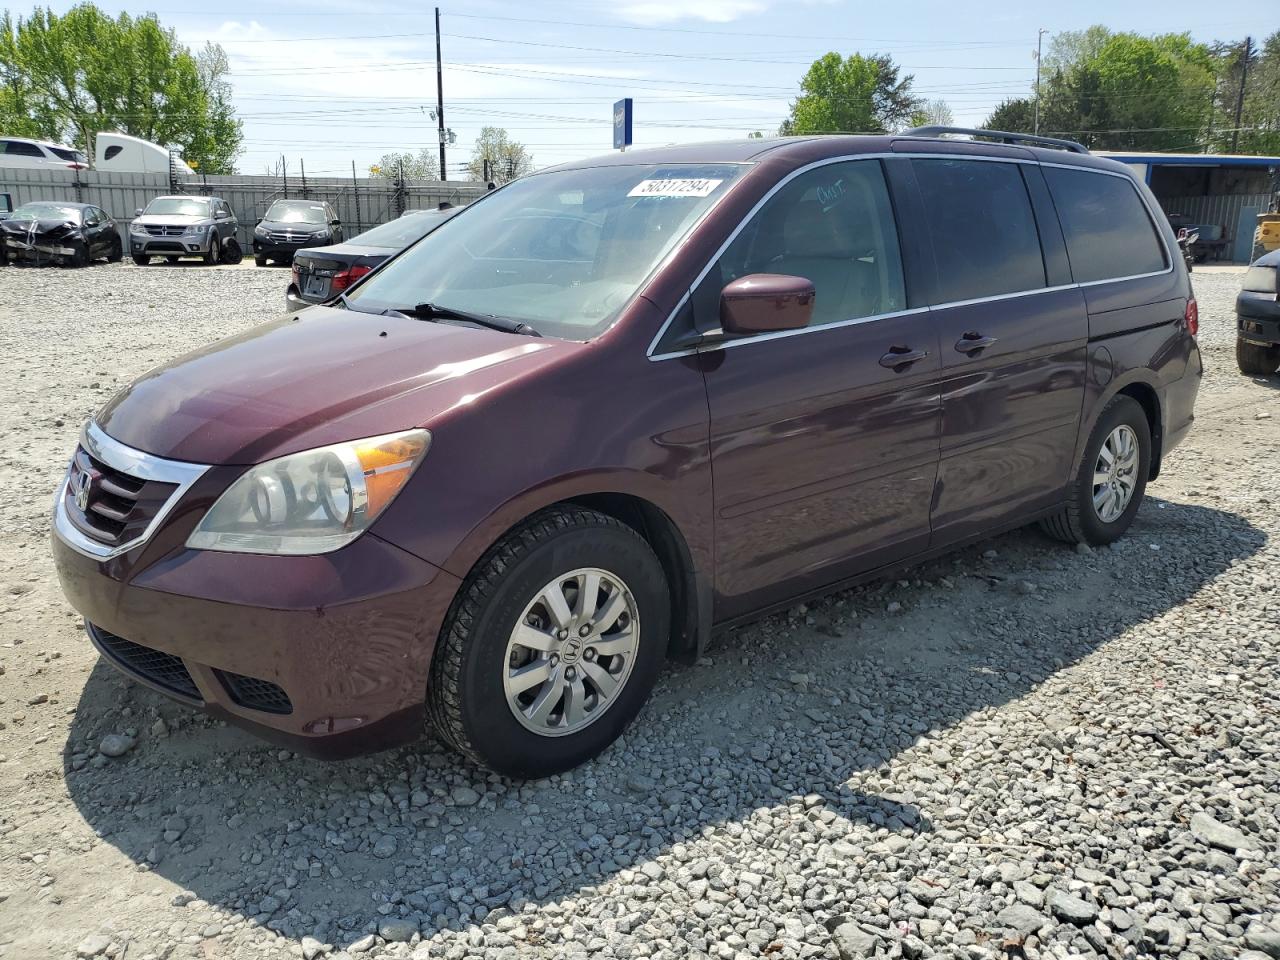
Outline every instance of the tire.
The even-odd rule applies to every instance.
[[[165,258],[166,262],[170,264],[177,264],[180,258],[177,256],[166,256]]]
[[[669,592],[661,564],[644,538],[615,518],[587,509],[569,506],[549,508],[520,523],[482,556],[458,592],[436,647],[426,696],[430,723],[443,740],[471,761],[510,777],[539,778],[570,769],[600,753],[619,737],[646,701],[663,662],[669,634]],[[634,636],[631,656],[594,654],[590,636],[580,642],[571,630],[559,631],[568,639],[558,645],[552,621],[543,624],[535,611],[550,611],[540,600],[560,581],[579,571],[600,576],[601,590],[622,583],[626,589],[599,593],[606,623],[599,645],[618,644],[609,636]],[[520,654],[552,659],[526,665],[545,667],[552,679],[518,695],[536,699],[546,692],[553,703],[545,719],[518,720],[506,684]],[[551,690],[566,690],[555,681],[576,675],[579,703],[597,706],[579,707],[579,729],[553,733],[557,702],[561,726],[571,720],[570,707]],[[533,635],[552,644],[544,655],[513,645],[517,623],[534,625]],[[616,670],[623,679],[606,702],[591,678]],[[607,620],[616,595],[620,606],[632,601],[615,620]]]
[[[120,263],[123,258],[123,245],[121,240],[117,239],[113,245],[108,255],[108,262],[113,263]]]
[[[133,254],[132,259],[137,266],[144,267],[149,265],[151,261],[151,257],[147,255],[143,255]]]
[[[1103,410],[1091,432],[1075,477],[1072,481],[1066,506],[1060,514],[1041,520],[1041,527],[1051,536],[1070,543],[1085,543],[1095,547],[1111,543],[1125,533],[1140,508],[1151,467],[1151,434],[1145,411],[1139,403],[1130,397],[1122,395],[1112,399]],[[1099,464],[1103,447],[1113,433],[1127,426],[1136,445],[1136,464],[1123,474],[1133,482],[1123,510],[1117,516],[1103,516],[1106,512],[1095,505],[1095,465]]]
[[[254,260],[256,267],[264,267],[268,266],[268,258],[259,254],[254,254]]]
[[[216,232],[211,238],[208,252],[204,254],[203,259],[204,264],[208,266],[216,265],[220,262],[221,246],[221,242]]]
[[[1280,345],[1258,345],[1237,339],[1236,348],[1236,358],[1239,369],[1242,373],[1253,376],[1268,376],[1276,372],[1280,365]]]
[[[91,260],[87,244],[83,243],[75,244],[75,251],[70,258],[69,265],[76,268],[88,266]]]
[[[233,236],[222,248],[222,262],[229,265],[237,265],[242,262],[243,254],[237,240]]]

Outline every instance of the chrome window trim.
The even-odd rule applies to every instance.
[[[100,543],[84,534],[72,523],[65,510],[66,490],[71,473],[70,465],[56,491],[53,515],[53,530],[63,542],[81,554],[97,560],[107,560],[120,555],[146,542],[194,483],[211,468],[206,465],[163,459],[127,446],[110,437],[94,421],[88,421],[82,430],[80,444],[91,456],[113,468],[138,479],[176,484],[176,488],[138,537],[116,546]]]
[[[746,214],[700,272],[665,320],[646,350],[646,359],[656,362],[754,343],[931,311],[1066,290],[1161,276],[1171,273],[1175,266],[1166,239],[1156,226],[1159,222],[1146,197],[1130,174],[1079,165],[1047,162],[1026,158],[919,152],[876,152],[825,158],[796,169],[773,186]],[[886,158],[975,160],[1046,166],[1116,177],[1129,181],[1150,216],[1168,265],[1160,271],[1018,291],[993,296],[941,303],[882,314],[878,314],[792,330],[780,331],[663,353],[653,353],[676,317],[715,264],[755,215],[782,187],[801,174],[831,164],[856,160],[881,160]]]

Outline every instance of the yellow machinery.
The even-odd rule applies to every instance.
[[[1255,255],[1262,255],[1257,251],[1268,252],[1280,249],[1280,212],[1271,212],[1258,215],[1259,224],[1254,237]]]

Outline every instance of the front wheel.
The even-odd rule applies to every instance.
[[[1236,346],[1237,365],[1242,373],[1253,376],[1268,376],[1280,369],[1280,345],[1261,345],[1251,343],[1238,339]]]
[[[260,267],[264,267],[268,266],[269,261],[267,257],[259,254],[255,254],[254,257],[255,266]]]
[[[204,254],[203,260],[204,264],[210,266],[218,264],[220,259],[221,246],[219,238],[215,233],[211,238],[208,252]]]
[[[1140,506],[1151,467],[1151,433],[1144,408],[1131,397],[1121,395],[1112,399],[1103,410],[1090,435],[1070,491],[1067,505],[1061,513],[1041,521],[1042,528],[1051,535],[1064,541],[1101,546],[1118,539],[1130,526]]]
[[[504,775],[536,778],[567,770],[597,755],[617,739],[645,702],[661,667],[669,635],[669,593],[663,569],[647,542],[631,528],[605,514],[570,506],[543,510],[511,531],[480,559],[455,600],[434,655],[428,693],[428,709],[437,734],[465,756]]]
[[[123,245],[121,240],[116,239],[110,249],[108,256],[108,262],[113,263],[118,263],[122,261],[123,257]]]

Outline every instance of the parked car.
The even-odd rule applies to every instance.
[[[329,203],[320,200],[275,200],[255,228],[252,244],[256,266],[266,266],[270,260],[290,262],[297,250],[307,247],[316,247],[343,242],[342,222]]]
[[[88,160],[84,153],[73,147],[40,140],[6,136],[0,138],[0,169],[89,169]]]
[[[1252,264],[1246,273],[1236,303],[1238,336],[1236,352],[1239,369],[1247,375],[1266,376],[1277,372],[1280,367],[1280,284],[1276,281],[1280,269],[1280,249],[1262,256]]]
[[[1091,156],[1078,144],[987,132],[1010,143],[904,136],[794,138],[680,146],[599,157],[526,176],[484,196],[337,298],[150,370],[88,422],[56,501],[53,549],[62,586],[104,657],[140,682],[302,750],[331,758],[404,742],[430,726],[465,756],[511,776],[540,776],[572,767],[606,748],[640,711],[665,657],[696,659],[714,628],[1036,521],[1064,541],[1104,545],[1126,532],[1164,458],[1189,430],[1202,371],[1195,299],[1173,235],[1149,191],[1121,164]]]
[[[24,204],[0,222],[0,245],[4,246],[0,262],[42,261],[71,266],[85,266],[97,258],[117,262],[122,259],[123,245],[116,223],[105,211],[95,205],[55,201],[38,201]]]
[[[427,235],[455,214],[461,207],[452,207],[442,210],[415,210],[405,212],[401,217],[363,232],[345,243],[300,251],[294,255],[291,281],[286,292],[286,307],[288,311],[295,311],[310,305],[326,301],[344,291],[395,253]]]
[[[235,241],[238,223],[232,210],[225,200],[217,197],[175,195],[156,197],[144,209],[138,209],[129,230],[131,255],[138,266],[148,266],[152,256],[158,255],[173,263],[186,256],[199,256],[210,266],[221,261],[224,249]]]

